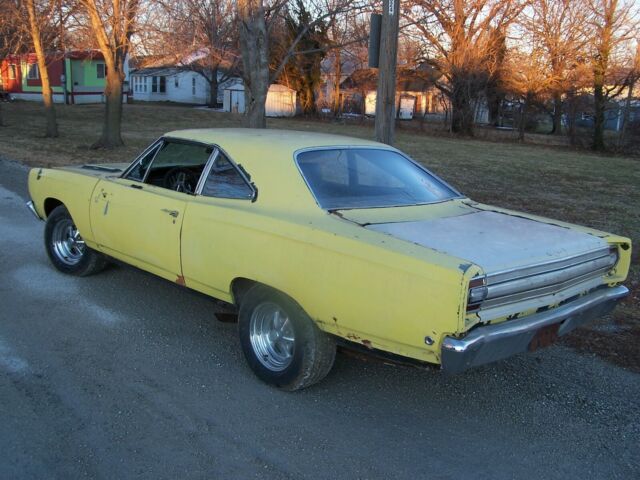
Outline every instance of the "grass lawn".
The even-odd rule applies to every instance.
[[[428,167],[475,200],[577,223],[631,237],[634,245],[631,275],[627,283],[633,293],[616,311],[613,317],[615,328],[605,327],[603,321],[582,329],[568,337],[565,342],[579,349],[597,353],[610,360],[640,372],[640,267],[640,159],[597,155],[587,152],[547,147],[428,136],[415,131],[400,129],[397,136],[397,146]],[[6,126],[0,128],[0,156],[35,166],[47,166],[91,162],[128,161],[152,141],[167,131],[184,128],[227,127],[240,127],[240,116],[172,105],[146,104],[125,105],[123,128],[124,148],[110,151],[93,151],[88,148],[100,135],[103,105],[57,106],[61,136],[57,139],[43,139],[44,121],[40,105],[25,101],[1,105]],[[337,133],[366,138],[374,136],[371,125],[349,125],[300,119],[270,119],[267,127]]]

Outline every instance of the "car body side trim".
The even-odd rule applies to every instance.
[[[39,220],[43,221],[44,219],[40,217],[35,208],[33,201],[29,200],[30,201],[26,202],[26,206],[33,215]]]

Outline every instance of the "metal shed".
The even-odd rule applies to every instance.
[[[277,84],[272,84],[269,89],[267,96],[265,108],[266,108],[266,116],[273,117],[291,117],[295,115],[296,111],[296,92],[286,86]],[[236,84],[224,90],[223,107],[224,111],[236,113],[244,113],[245,109],[244,86],[241,84]]]

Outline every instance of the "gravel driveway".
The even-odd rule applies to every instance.
[[[16,164],[0,161],[0,404],[0,478],[186,478],[469,479],[556,478],[623,479],[640,478],[640,375],[559,346],[448,378],[435,369],[425,371],[338,355],[334,370],[321,384],[296,394],[284,393],[260,383],[245,365],[236,336],[236,325],[215,321],[213,300],[132,268],[115,266],[99,275],[82,279],[64,276],[49,266],[43,247],[42,226],[24,207],[26,170]]]

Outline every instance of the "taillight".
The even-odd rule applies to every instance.
[[[478,310],[480,308],[480,304],[487,298],[488,290],[486,283],[486,276],[473,278],[469,283],[469,290],[467,304],[467,312]]]

